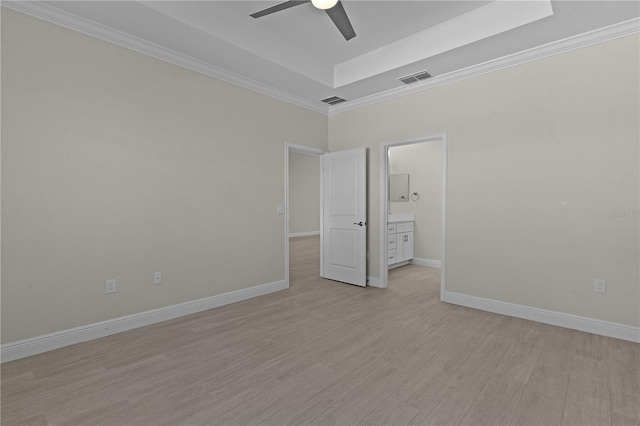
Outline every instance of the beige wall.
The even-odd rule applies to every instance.
[[[409,194],[418,193],[417,201],[410,198],[408,202],[390,202],[390,209],[391,213],[410,213],[415,214],[416,218],[414,225],[414,258],[433,260],[441,261],[442,219],[442,141],[437,141],[390,147],[389,168],[390,174],[403,173],[409,173]]]
[[[320,157],[315,155],[309,155],[292,152],[289,155],[289,233],[304,233],[315,232],[319,233],[320,229]]]
[[[374,105],[326,117],[70,31],[2,9],[2,343],[284,279],[283,216],[276,215],[275,204],[283,202],[284,140],[334,150],[368,146],[369,275],[378,276],[379,143],[397,141],[447,131],[449,140],[447,289],[451,291],[639,326],[638,217],[606,217],[605,210],[638,210],[639,186],[638,35],[601,44]],[[591,292],[594,277],[609,279],[606,296]],[[118,294],[104,295],[104,279],[118,278]],[[163,271],[164,283],[158,287],[151,284],[153,271]]]
[[[276,204],[284,202],[284,142],[289,141],[327,149],[327,117],[273,99],[5,9],[2,10],[2,342],[10,342],[77,326],[284,279],[284,216],[276,214]],[[118,278],[118,293],[105,295],[105,278]],[[152,272],[163,271],[164,284],[152,286]]]
[[[381,142],[398,141],[441,132],[448,132],[447,291],[536,307],[636,326],[640,324],[638,217],[611,218],[604,211],[639,209],[639,36],[633,35],[440,87],[334,115],[329,117],[329,147],[331,151],[362,146],[369,147],[368,248],[369,252],[368,275],[379,275],[379,149]],[[593,293],[593,278],[608,279],[607,295]]]

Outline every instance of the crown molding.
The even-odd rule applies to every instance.
[[[499,0],[483,5],[395,41],[334,65],[334,89],[407,66],[435,56],[535,22],[553,15],[551,0],[525,1]]]
[[[415,93],[511,67],[577,49],[638,33],[640,32],[640,18],[636,18],[606,27],[561,40],[458,70],[407,86],[403,86],[333,106],[318,105],[314,102],[280,90],[211,65],[158,45],[52,7],[41,1],[1,1],[1,6],[96,38],[223,81],[318,113],[332,115]]]
[[[421,82],[389,90],[334,106],[329,108],[329,115],[348,111],[392,99],[427,90],[444,85],[479,76],[488,73],[523,64],[570,51],[634,34],[640,33],[640,18],[635,18],[630,20],[547,44],[492,60],[428,79]]]
[[[328,114],[328,107],[291,94],[211,65],[172,50],[131,35],[50,6],[42,1],[2,1],[1,6],[51,23],[146,55],[229,83],[315,112]]]

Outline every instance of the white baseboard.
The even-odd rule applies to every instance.
[[[407,261],[402,261],[404,262],[400,262],[392,264],[387,266],[387,269],[390,270],[407,265],[411,262]]]
[[[5,362],[45,352],[66,346],[91,340],[187,315],[252,298],[282,290],[287,288],[286,282],[284,280],[255,286],[222,294],[152,310],[65,330],[2,345],[0,349],[0,362]]]
[[[289,237],[292,238],[292,237],[296,237],[313,236],[320,235],[320,231],[312,231],[308,232],[305,232],[289,233]]]
[[[615,338],[640,343],[640,327],[636,327],[592,318],[584,317],[566,313],[510,303],[451,292],[446,292],[444,301],[450,303],[500,314],[567,328]]]
[[[414,258],[409,261],[410,264],[414,264],[416,265],[430,267],[440,269],[441,267],[441,262],[442,261],[438,260],[419,258]]]
[[[383,288],[381,284],[380,279],[379,277],[367,276],[367,285],[373,287],[379,288]]]

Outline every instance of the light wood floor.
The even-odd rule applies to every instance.
[[[16,361],[2,364],[2,425],[57,424],[94,425],[227,424],[231,425],[340,424],[402,425],[453,424],[484,425],[513,424],[546,425],[568,424],[583,425],[636,424],[640,423],[640,345],[441,303],[439,299],[439,270],[411,265],[390,271],[390,289],[360,288],[318,278],[318,237],[302,237],[291,241],[291,286],[289,290]]]

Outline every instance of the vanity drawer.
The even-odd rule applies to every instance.
[[[413,232],[413,222],[402,222],[404,223],[400,223],[396,224],[396,231],[397,233],[408,232]]]
[[[396,246],[397,235],[395,234],[391,234],[393,235],[388,235],[388,249],[394,249],[398,246]]]
[[[393,224],[388,224],[388,233],[396,233],[396,225],[395,223]]]
[[[388,250],[388,265],[390,265],[396,263],[396,249],[391,249],[393,250]]]

